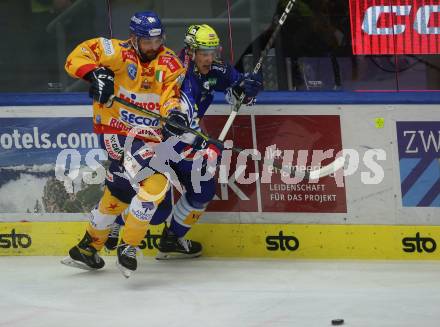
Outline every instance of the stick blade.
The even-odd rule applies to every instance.
[[[311,171],[308,179],[310,180],[322,178],[334,173],[345,166],[345,156],[339,157],[334,161],[328,165],[315,170]]]

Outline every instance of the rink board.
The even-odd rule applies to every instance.
[[[306,104],[270,103],[242,109],[229,134],[235,145],[244,148],[257,148],[262,154],[265,147],[274,144],[281,150],[320,149],[349,149],[358,154],[358,167],[345,175],[338,174],[321,179],[312,190],[295,190],[283,188],[285,184],[277,176],[269,183],[240,184],[234,177],[232,168],[227,183],[220,186],[206,213],[190,234],[192,238],[203,243],[205,256],[288,258],[361,259],[439,259],[437,243],[440,239],[440,113],[436,102],[400,102],[396,104],[366,103],[337,104],[342,98],[332,104],[310,103]],[[57,188],[45,193],[48,210],[41,210],[44,190],[60,151],[71,144],[83,166],[87,155],[98,148],[88,137],[91,127],[91,108],[86,105],[64,105],[34,106],[7,105],[0,108],[0,166],[5,173],[0,172],[0,255],[63,255],[81,238],[88,217],[87,210],[73,211],[78,207],[90,205],[79,201],[72,193],[66,194],[64,199],[72,204],[59,209]],[[218,104],[212,106],[206,120],[211,135],[218,135],[230,110],[229,106]],[[146,255],[153,255],[160,230],[153,228],[142,244]],[[86,179],[82,169],[75,182],[68,180],[67,172],[63,183],[76,189]],[[247,173],[261,172],[261,164],[248,164]],[[377,183],[373,182],[377,173],[383,173],[383,178]],[[367,163],[367,158],[372,155],[376,166]],[[439,98],[426,92],[426,100]],[[397,94],[396,99],[404,98],[406,94]]]
[[[394,225],[440,225],[440,118],[438,105],[428,104],[376,104],[304,104],[266,104],[242,109],[228,135],[235,145],[244,148],[256,148],[264,155],[264,149],[271,144],[282,150],[333,149],[335,153],[341,148],[355,153],[357,157],[348,161],[345,172],[346,176],[339,174],[319,180],[314,191],[299,191],[281,189],[285,185],[276,174],[269,183],[240,184],[234,176],[236,159],[233,159],[227,184],[221,184],[203,219],[204,223],[325,224]],[[87,219],[87,211],[74,211],[78,206],[78,199],[68,193],[66,199],[74,204],[60,210],[52,205],[58,200],[54,196],[46,201],[50,207],[44,212],[34,209],[43,203],[44,184],[51,169],[53,176],[54,166],[61,151],[70,144],[83,166],[87,161],[87,154],[96,154],[98,145],[91,141],[87,132],[91,131],[91,111],[89,106],[18,106],[0,107],[0,168],[8,170],[6,174],[0,173],[0,222],[26,221],[82,221]],[[213,105],[206,118],[210,133],[216,136],[226,120],[230,107],[223,105]],[[62,176],[65,189],[70,191],[88,180],[82,165],[78,175],[72,182],[67,172]],[[262,162],[247,164],[246,176],[255,172],[261,172]],[[105,173],[94,178],[97,184],[104,182]],[[381,174],[383,178],[377,183],[373,179]],[[356,166],[356,158],[358,168],[350,171],[349,166]],[[434,97],[426,93],[427,98]]]
[[[411,260],[440,260],[440,252],[435,250],[440,239],[440,226],[395,226],[373,225],[322,225],[268,224],[197,224],[187,237],[201,242],[204,248],[203,255],[209,257],[234,257],[300,259],[388,259]],[[44,256],[48,255],[59,256],[66,255],[69,249],[82,238],[87,222],[20,222],[18,223],[0,223],[0,255],[30,255]],[[152,226],[146,235],[141,245],[144,255],[152,256],[157,253],[157,246],[162,226]]]

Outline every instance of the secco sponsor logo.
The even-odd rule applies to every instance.
[[[280,231],[278,235],[271,236],[267,236],[266,238],[267,250],[272,251],[276,251],[280,250],[283,251],[289,250],[287,251],[294,251],[298,249],[300,244],[298,239],[296,237],[292,236],[287,236],[283,235],[283,231]]]
[[[403,251],[405,252],[412,253],[416,252],[420,253],[424,252],[431,253],[435,252],[437,245],[434,239],[429,237],[421,237],[419,232],[417,232],[415,236],[416,237],[407,237],[402,239]]]
[[[32,245],[32,240],[30,236],[26,234],[20,234],[16,233],[15,229],[12,229],[11,233],[9,234],[0,234],[0,248],[28,248]]]
[[[137,115],[126,110],[120,110],[120,114],[121,120],[130,124],[133,125],[153,126],[155,127],[159,125],[159,120],[157,119],[153,119],[148,117],[142,116]]]

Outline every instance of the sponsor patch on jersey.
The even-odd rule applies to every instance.
[[[159,119],[153,118],[151,118],[144,116],[137,115],[126,110],[120,110],[120,119],[125,122],[129,123],[131,125],[151,126],[155,127],[159,126]]]
[[[122,56],[124,63],[127,59],[136,63],[138,62],[137,59],[137,57],[135,53],[131,51],[123,50],[122,52]]]
[[[215,86],[217,82],[217,78],[213,77],[209,78],[208,79],[209,85],[213,87],[214,86]]]
[[[173,73],[177,71],[181,66],[178,62],[173,56],[170,61],[169,61],[167,65],[171,72]]]
[[[127,67],[127,72],[130,79],[133,80],[136,78],[137,72],[137,65],[133,64],[129,64]]]
[[[111,158],[115,160],[119,160],[122,156],[123,152],[123,148],[120,144],[118,138],[116,134],[104,134],[103,139],[104,137],[104,141],[105,149],[110,157]]]
[[[106,55],[110,56],[114,54],[115,53],[113,45],[111,41],[112,40],[110,40],[106,38],[101,38],[101,42],[103,46],[104,52]]]
[[[160,96],[156,94],[150,92],[146,93],[136,92],[132,92],[120,86],[119,89],[119,96],[123,99],[127,101],[143,108],[151,111],[155,111],[159,112],[160,108],[159,100],[160,102]]]
[[[165,65],[169,68],[172,73],[176,72],[181,66],[180,64],[175,57],[169,56],[162,56],[159,60],[159,64],[161,65]]]
[[[159,59],[158,63],[161,65],[167,65],[168,63],[171,58],[170,56],[161,56]]]
[[[140,210],[134,210],[132,209],[131,211],[134,216],[139,220],[144,221],[148,221],[152,219],[153,214],[149,214],[144,212]]]

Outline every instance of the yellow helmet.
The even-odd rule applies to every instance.
[[[220,41],[218,36],[215,30],[207,24],[201,25],[191,25],[187,30],[184,41],[187,46],[192,49],[216,49],[219,47]]]

